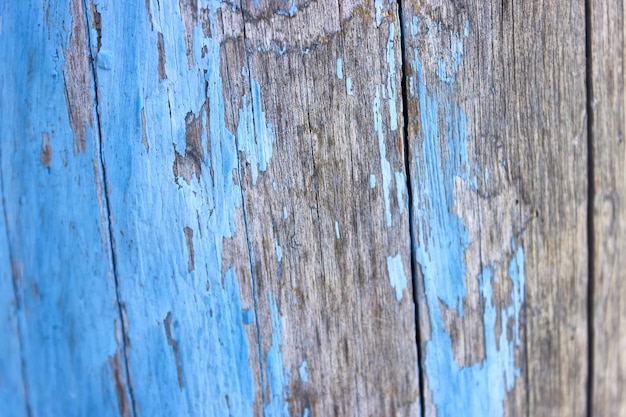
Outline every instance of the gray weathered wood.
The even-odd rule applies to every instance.
[[[227,63],[230,85],[247,84],[248,77],[260,84],[261,110],[273,125],[274,141],[272,156],[265,172],[259,174],[257,183],[242,160],[245,216],[259,317],[261,352],[267,352],[272,341],[271,311],[266,307],[274,301],[282,321],[282,356],[285,367],[291,374],[287,387],[290,415],[301,415],[305,408],[313,415],[416,415],[419,411],[417,358],[411,276],[406,185],[402,129],[400,28],[396,2],[386,2],[377,13],[374,2],[344,1],[295,2],[291,10],[288,2],[259,1],[255,7],[252,0],[244,2],[246,63],[235,56]],[[308,365],[308,381],[302,380],[296,370],[304,360]],[[275,387],[264,387],[265,403]],[[281,247],[282,256],[277,258],[276,245]],[[266,385],[271,376],[263,375]],[[279,4],[288,4],[280,11]]]
[[[404,1],[409,124],[408,128],[414,209],[412,214],[418,282],[422,366],[426,415],[585,415],[586,401],[587,351],[587,238],[586,234],[587,160],[585,104],[585,14],[582,0],[565,5],[554,2],[427,2]]]
[[[592,410],[594,416],[626,416],[626,398],[624,394],[626,383],[626,262],[626,146],[623,141],[626,130],[626,115],[624,79],[625,34],[624,29],[624,6],[622,2],[604,1],[590,1],[590,8],[591,86],[592,98],[591,133],[593,164],[593,340]]]

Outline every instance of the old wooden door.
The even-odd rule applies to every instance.
[[[342,0],[147,0],[140,2],[101,0],[1,0],[0,11],[0,403],[6,416],[556,416],[626,416],[626,280],[626,179],[623,3],[610,1]]]

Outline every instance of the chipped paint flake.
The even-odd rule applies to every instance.
[[[391,227],[392,221],[390,203],[390,191],[389,189],[391,181],[391,167],[386,155],[386,150],[381,111],[380,87],[377,85],[373,103],[374,125],[378,140],[382,178],[383,196],[385,215],[385,223],[387,227]]]
[[[346,77],[346,93],[347,95],[351,95],[353,94],[351,78],[350,77]]]
[[[404,209],[408,204],[408,198],[405,202],[406,190],[406,181],[403,172],[396,171],[395,174],[396,196],[398,206],[400,214],[403,214]]]
[[[389,126],[392,131],[396,131],[398,127],[398,118],[396,104],[397,99],[396,76],[395,45],[394,47],[395,39],[395,27],[394,23],[390,23],[389,28],[389,35],[387,43],[387,61],[388,67],[386,91],[387,95],[389,115]]]
[[[342,58],[337,58],[336,63],[336,70],[337,78],[339,79],[343,79],[343,63]]]
[[[284,367],[280,348],[281,344],[281,339],[282,325],[277,306],[274,302],[270,292],[268,290],[267,297],[268,295],[272,328],[271,344],[266,356],[266,366],[267,382],[269,389],[269,403],[264,404],[264,414],[270,416],[288,416],[287,402],[285,400],[289,393],[288,387],[289,379],[289,374]]]
[[[334,224],[335,234],[337,239],[340,239],[340,233],[339,224],[336,220]]]
[[[282,247],[279,245],[277,240],[275,238],[274,240],[274,244],[277,262],[281,263],[283,254],[282,250]]]
[[[369,179],[369,185],[371,189],[375,188],[376,184],[376,176],[374,174],[370,174]]]
[[[248,100],[245,94],[242,98],[242,107],[239,111],[239,121],[237,133],[239,148],[245,152],[246,158],[250,165],[252,181],[253,185],[256,185],[259,171],[265,171],[272,155],[272,146],[274,138],[272,128],[272,124],[267,122],[265,114],[262,110],[260,94],[260,86],[255,80],[251,80],[251,93],[252,99]]]
[[[401,301],[403,293],[407,286],[407,279],[405,274],[404,267],[402,261],[401,255],[399,254],[393,256],[389,256],[386,258],[387,264],[387,268],[388,276],[390,283],[392,287],[395,291],[396,300]]]
[[[306,382],[308,381],[307,362],[308,361],[304,360],[298,369],[300,379],[302,382]]]

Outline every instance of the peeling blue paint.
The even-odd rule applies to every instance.
[[[279,9],[275,12],[278,14],[284,16],[293,17],[296,13],[298,10],[298,8],[296,4],[292,4],[289,9],[285,10],[283,9]],[[258,0],[254,0],[256,1]]]
[[[281,246],[278,243],[276,239],[274,239],[274,243],[277,261],[278,262],[280,263],[282,261],[282,257],[283,255]]]
[[[307,366],[307,362],[308,361],[304,360],[298,369],[299,374],[301,382],[307,382],[308,380]]]
[[[374,3],[375,8],[375,12],[376,26],[378,27],[380,26],[382,22],[382,18],[383,0],[375,0]]]
[[[270,310],[272,329],[272,341],[269,349],[266,355],[267,379],[267,383],[269,388],[269,403],[264,404],[264,415],[269,417],[280,416],[289,416],[288,405],[283,399],[289,394],[288,389],[289,375],[283,366],[282,355],[280,350],[281,342],[282,323],[276,306],[269,291],[267,294]]]
[[[337,78],[339,79],[343,79],[343,63],[342,58],[337,58],[336,63],[336,70]]]
[[[454,79],[437,74],[442,84],[442,97],[427,91],[418,50],[414,49],[413,68],[417,75],[420,117],[423,139],[420,159],[415,161],[416,177],[412,184],[415,201],[413,220],[418,236],[412,250],[422,271],[431,331],[430,338],[425,345],[425,370],[427,387],[431,392],[438,416],[502,416],[504,396],[514,386],[514,380],[521,373],[514,365],[514,351],[519,342],[519,319],[524,296],[524,251],[512,241],[512,253],[507,272],[512,284],[511,305],[500,309],[500,328],[495,329],[497,312],[493,303],[492,284],[498,264],[482,265],[482,272],[476,277],[484,304],[483,324],[484,328],[485,358],[478,363],[462,368],[455,362],[451,338],[445,331],[441,308],[457,309],[459,316],[463,315],[463,300],[466,294],[465,281],[467,271],[464,262],[464,255],[469,243],[468,231],[461,218],[454,212],[455,202],[454,198],[455,178],[461,178],[468,189],[476,191],[476,178],[471,175],[467,149],[467,138],[464,113],[444,96],[453,88]],[[455,72],[463,49],[452,35],[451,53]],[[513,323],[513,340],[508,339],[507,326]]]
[[[102,21],[101,48],[114,53],[111,70],[98,69],[99,107],[111,211],[111,229],[117,247],[124,249],[117,254],[117,275],[121,277],[120,296],[125,303],[128,318],[129,368],[135,382],[134,399],[142,415],[251,415],[255,392],[249,355],[250,349],[258,351],[256,356],[263,362],[258,345],[248,346],[245,326],[257,321],[254,306],[242,308],[237,277],[233,269],[222,261],[225,240],[234,236],[236,229],[235,215],[241,208],[241,176],[239,158],[242,153],[248,161],[253,184],[266,169],[272,154],[273,129],[264,116],[258,83],[250,79],[250,92],[242,97],[240,108],[227,115],[220,67],[220,44],[216,39],[205,36],[200,22],[182,23],[178,2],[161,2],[160,7],[152,7],[150,19],[142,2],[121,8],[103,7],[99,9]],[[192,133],[197,135],[199,144],[191,155],[197,165],[194,175],[189,182],[174,176],[172,170],[177,154],[187,154],[189,120],[199,120]],[[193,247],[195,269],[189,273],[184,239],[173,239],[185,225],[194,229]],[[221,1],[199,1],[198,7],[207,7],[211,33],[218,33],[215,23],[215,13]],[[163,34],[163,49],[166,78],[158,78],[159,52],[156,47],[158,31]],[[178,359],[173,355],[164,330],[164,319],[171,316],[171,337],[178,350]],[[142,110],[145,115],[149,153],[141,142]],[[153,48],[128,39],[154,39]],[[237,124],[236,135],[227,128],[227,116]],[[177,367],[182,371],[182,387],[177,378]],[[192,41],[188,46],[184,33],[190,33]],[[241,68],[245,78],[249,76],[248,68]]]
[[[369,185],[371,189],[375,188],[376,184],[376,176],[374,174],[370,174],[369,179]]]
[[[353,93],[352,89],[352,85],[351,78],[350,77],[346,77],[346,94],[348,95],[352,95]]]
[[[337,239],[340,239],[340,232],[339,225],[337,221],[336,220],[334,224],[335,234]]]
[[[283,218],[284,220],[288,219],[288,215],[287,208],[285,207],[283,207]]]
[[[249,103],[245,95],[242,98],[242,107],[239,112],[239,121],[237,130],[238,146],[245,152],[247,161],[250,162],[252,182],[256,186],[259,171],[265,171],[268,163],[272,155],[273,133],[271,124],[266,121],[265,113],[261,109],[260,88],[258,83],[252,79],[251,82],[251,91],[252,99]]]
[[[391,227],[392,222],[390,202],[390,192],[389,188],[391,181],[391,167],[386,157],[386,149],[384,137],[382,117],[380,110],[381,103],[380,96],[380,87],[377,86],[373,102],[374,126],[377,135],[379,148],[381,169],[383,193],[383,198],[385,214],[385,223],[387,227]]]
[[[395,291],[396,300],[401,301],[403,293],[407,286],[407,279],[405,273],[404,268],[400,254],[393,256],[389,256],[386,258],[387,264],[387,268],[389,280],[392,287]]]

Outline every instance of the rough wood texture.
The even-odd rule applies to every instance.
[[[585,414],[587,265],[586,212],[586,147],[584,38],[585,16],[582,1],[566,6],[548,2],[498,3],[437,1],[426,2],[408,1],[403,3],[408,99],[408,128],[413,204],[413,244],[418,277],[418,298],[425,414],[429,416],[489,415],[581,415]]]
[[[0,402],[3,412],[17,416],[77,415],[130,416],[206,415],[265,416],[583,416],[624,415],[626,285],[623,281],[626,219],[624,64],[624,6],[605,0],[562,2],[532,1],[246,0],[148,0],[125,4],[106,0],[0,1],[0,362]]]
[[[626,267],[626,170],[626,146],[623,141],[626,130],[626,91],[624,87],[625,41],[624,22],[625,10],[622,2],[602,1],[590,1],[589,31],[591,52],[591,95],[592,101],[591,124],[591,137],[593,161],[593,375],[592,383],[593,416],[626,416],[626,399],[624,392],[626,385]]]

